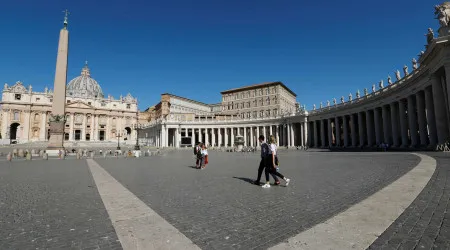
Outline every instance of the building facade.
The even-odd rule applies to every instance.
[[[124,140],[135,140],[134,124],[138,123],[138,111],[137,100],[130,95],[116,99],[111,96],[105,98],[99,84],[91,76],[87,63],[83,68],[80,75],[69,82],[66,89],[66,119],[64,136],[66,141],[117,141],[118,134]],[[26,88],[21,81],[11,86],[5,84],[2,92],[1,131],[2,138],[19,142],[46,141],[49,137],[49,122],[53,99],[53,91],[46,88],[43,92],[37,92],[33,90],[31,85]]]

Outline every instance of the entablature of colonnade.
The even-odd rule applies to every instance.
[[[204,127],[212,128],[235,127],[252,127],[263,126],[278,125],[292,123],[297,123],[306,122],[306,116],[303,114],[299,115],[273,118],[259,119],[254,119],[232,120],[226,120],[218,121],[220,120],[202,121],[168,121],[162,122],[155,124],[150,125],[145,128],[157,127],[163,125],[167,126],[169,128],[179,128],[180,126],[184,128],[206,128]]]

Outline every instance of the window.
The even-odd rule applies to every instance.
[[[113,107],[116,107],[116,104],[113,104]]]
[[[88,105],[91,105],[91,102],[88,102]]]
[[[254,111],[253,113],[253,117],[256,118],[257,116],[257,111]]]
[[[263,117],[263,111],[260,111],[260,117]]]
[[[260,88],[259,95],[263,95],[263,90],[261,89]]]
[[[20,114],[17,110],[16,112],[15,110],[13,119],[16,121],[18,121],[20,118]]]
[[[21,100],[21,94],[15,94],[15,100]]]
[[[128,103],[126,106],[127,109],[130,109],[131,107],[130,103],[129,105]]]
[[[53,102],[53,99],[51,98],[48,100],[51,102]]]
[[[269,89],[268,87],[266,90],[266,95],[269,95],[270,94]]]
[[[103,102],[101,102],[101,106],[103,107],[107,105],[106,104],[103,100]]]
[[[68,100],[67,99],[67,103],[70,103],[72,101]]]
[[[271,98],[267,97],[266,102],[267,105],[270,105],[270,99]]]
[[[40,98],[36,98],[36,101],[40,101]]]

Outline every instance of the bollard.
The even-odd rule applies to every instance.
[[[31,153],[27,153],[26,158],[26,160],[31,161],[32,159],[32,154]]]
[[[106,158],[107,157],[107,153],[105,153],[107,152],[103,153],[103,158]]]
[[[12,154],[10,153],[8,153],[6,159],[7,157],[7,161],[11,161],[12,159]]]
[[[43,153],[43,158],[44,160],[48,160],[48,154],[47,153]]]
[[[95,152],[93,150],[90,154],[90,158],[94,158],[95,154]]]
[[[81,154],[78,152],[76,155],[76,159],[81,159]]]

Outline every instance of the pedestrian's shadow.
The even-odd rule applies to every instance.
[[[241,180],[249,183],[252,184],[254,183],[254,180],[249,178],[243,177],[233,177],[233,178]]]
[[[187,166],[188,168],[197,169],[196,166]]]

